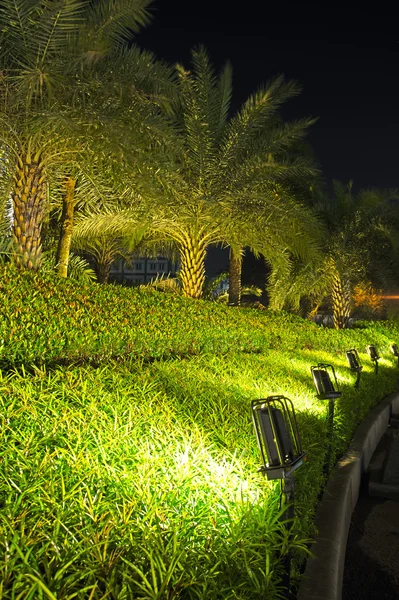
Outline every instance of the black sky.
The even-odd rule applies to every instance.
[[[232,63],[234,76],[234,108],[266,80],[280,73],[299,82],[303,88],[301,96],[289,101],[284,111],[284,118],[319,117],[318,123],[312,127],[309,138],[327,180],[334,178],[346,181],[353,179],[356,187],[399,187],[399,83],[398,79],[399,31],[393,5],[381,2],[358,7],[327,2],[285,2],[273,3],[262,0],[234,2],[226,0],[155,0],[153,7],[153,23],[136,38],[140,45],[155,52],[160,58],[189,65],[191,48],[201,43],[206,46],[215,65],[219,68],[227,59]]]

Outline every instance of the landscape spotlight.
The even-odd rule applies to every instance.
[[[397,357],[398,361],[398,368],[399,366],[399,351],[398,347],[396,343],[393,343],[391,346],[391,351],[394,356]]]
[[[327,446],[326,459],[324,466],[324,474],[328,476],[330,469],[334,420],[335,400],[341,396],[342,392],[338,390],[338,384],[334,368],[331,364],[324,364],[320,363],[316,366],[312,366],[311,371],[318,398],[322,400],[329,400],[328,415],[328,427],[327,438],[328,442]],[[333,377],[333,381],[330,376],[330,371]]]
[[[252,415],[257,439],[263,462],[259,470],[266,475],[269,480],[278,479],[284,479],[290,476],[302,463],[304,455],[302,448],[301,440],[293,405],[291,400],[283,396],[270,396],[265,399],[257,399],[252,401]]]
[[[324,364],[320,363],[316,366],[312,366],[311,371],[318,398],[324,400],[333,400],[341,396],[342,392],[338,390],[338,384],[334,368],[331,364]],[[333,381],[330,376],[330,371],[333,377]]]
[[[303,462],[305,455],[302,449],[302,444],[292,401],[284,396],[270,396],[264,399],[257,399],[252,401],[252,416],[257,439],[263,463],[259,471],[266,475],[269,480],[280,479],[281,484],[280,505],[286,505],[286,510],[281,514],[290,537],[290,529],[294,515],[294,480],[293,473]],[[283,586],[286,591],[287,598],[291,598],[290,589],[291,555],[288,551],[284,560],[284,567]]]
[[[375,345],[368,345],[366,349],[369,356],[375,366],[375,372],[377,375],[378,371],[378,361],[380,357],[379,356],[376,348]]]
[[[356,381],[354,387],[358,389],[360,381],[361,372],[363,368],[360,363],[359,355],[356,349],[349,349],[346,353],[347,360],[351,371],[357,373]]]

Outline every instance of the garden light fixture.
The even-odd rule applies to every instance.
[[[257,439],[263,462],[259,470],[266,475],[269,480],[276,479],[283,479],[290,476],[302,463],[304,455],[302,448],[301,440],[292,401],[283,396],[270,396],[265,399],[252,400],[252,415]]]
[[[280,479],[281,486],[280,504],[288,506],[282,515],[289,532],[294,515],[294,480],[293,473],[303,462],[305,455],[303,451],[299,430],[292,401],[284,396],[270,396],[264,399],[253,400],[251,404],[254,427],[263,463],[259,470],[270,480]],[[285,559],[283,584],[288,598],[290,598],[290,582],[291,560],[290,552],[286,553]]]
[[[325,464],[324,465],[324,473],[328,476],[330,468],[334,421],[335,400],[343,394],[338,388],[338,384],[334,368],[331,364],[326,364],[320,363],[316,366],[312,366],[311,371],[318,398],[322,400],[328,400],[329,402],[328,414],[327,418],[328,422],[327,440],[328,440]],[[331,380],[330,372],[333,378]]]
[[[351,371],[356,373],[357,375],[356,381],[354,386],[356,390],[359,388],[361,372],[363,368],[360,363],[359,356],[357,350],[353,348],[347,351],[346,350],[346,355],[349,366]]]
[[[318,398],[324,400],[334,400],[342,395],[342,392],[338,390],[338,384],[334,368],[331,364],[324,364],[320,363],[316,366],[312,366],[311,371]],[[330,373],[333,375],[333,381],[331,378]]]
[[[378,372],[378,361],[380,357],[379,356],[376,348],[375,345],[368,345],[366,349],[369,356],[375,366],[375,374],[379,373]]]
[[[391,346],[391,351],[394,356],[397,357],[398,361],[398,368],[399,366],[399,351],[398,347],[396,343],[393,343]]]

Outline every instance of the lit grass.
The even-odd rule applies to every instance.
[[[315,399],[309,368],[320,361],[334,364],[344,396],[336,404],[333,457],[338,458],[345,450],[357,425],[384,396],[396,387],[398,372],[396,361],[389,353],[389,343],[399,341],[397,325],[377,323],[343,332],[325,330],[291,315],[231,308],[129,289],[94,286],[82,287],[30,274],[17,275],[8,269],[0,280],[0,318],[1,361],[4,369],[0,385],[0,558],[0,598],[14,600],[25,598],[87,599],[231,600],[274,599],[281,595],[282,557],[289,547],[294,551],[296,575],[305,555],[305,542],[314,532],[312,520],[324,479],[322,474],[326,451],[326,404]],[[278,486],[268,482],[257,473],[260,461],[249,410],[251,398],[285,393],[294,402],[308,460],[296,473],[296,519],[291,540],[279,521]],[[344,351],[351,347],[358,349],[364,368],[359,392],[353,388],[354,376],[348,371]],[[364,350],[367,344],[374,343],[382,356],[378,377]]]
[[[4,377],[0,387],[2,424],[0,542],[5,559],[1,564],[2,598],[102,598],[277,598],[281,581],[280,555],[287,550],[286,534],[278,522],[277,489],[256,473],[259,462],[249,411],[249,399],[274,393],[288,393],[295,403],[308,461],[297,473],[297,519],[292,547],[303,557],[303,540],[312,533],[312,515],[320,488],[326,428],[324,404],[315,401],[308,369],[319,357],[306,349],[290,361],[277,351],[253,355],[243,354],[164,361],[147,365],[138,363],[98,369],[87,367],[37,371],[36,375],[17,373]],[[344,367],[342,355],[334,357],[344,385],[344,398],[337,406],[336,453],[344,447],[355,426],[378,398],[392,389],[395,372],[393,360],[382,366],[378,379],[366,368],[361,393],[355,391]]]
[[[276,518],[272,491],[256,474],[257,459],[252,442],[249,453],[212,440],[212,432],[194,422],[193,414],[179,406],[178,397],[166,396],[161,378],[152,379],[148,367],[120,373],[87,369],[26,377],[17,374],[2,379],[2,394],[1,545],[5,560],[1,563],[2,597],[95,598],[250,598],[254,589],[275,596],[278,588],[279,558],[285,534]],[[245,428],[249,440],[250,423],[246,414]],[[211,401],[207,403],[210,411],[218,409]]]
[[[366,336],[362,330],[356,329],[348,333],[326,330],[290,314],[250,309],[244,311],[210,302],[196,302],[182,297],[137,289],[92,284],[83,286],[68,280],[27,272],[20,273],[9,267],[0,267],[0,366],[4,371],[18,366],[33,367],[75,364],[106,364],[110,360],[120,361],[133,358],[147,361],[188,356],[224,354],[231,352],[262,353],[273,351],[294,354],[299,350],[326,351],[329,356],[352,345],[363,351],[366,343],[374,342],[378,347],[381,341],[387,345],[387,330],[376,323]],[[390,330],[393,340],[399,339],[399,329],[392,324]]]

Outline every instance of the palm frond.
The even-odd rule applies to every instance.
[[[33,42],[29,39],[33,20],[37,10],[37,0],[4,0],[0,6],[0,57],[3,65],[8,65],[10,60],[15,60],[16,56],[20,60],[24,60],[27,54],[26,50],[27,46]]]
[[[271,307],[275,309],[290,309],[295,311],[299,310],[301,301],[304,297],[308,298],[312,306],[318,306],[331,291],[332,274],[326,262],[322,260],[317,263],[292,263],[289,270],[285,269],[281,270],[278,266],[273,270],[268,282],[267,289],[269,295]]]
[[[47,96],[51,97],[57,81],[61,79],[65,67],[59,59],[62,54],[66,52],[70,37],[77,34],[82,22],[84,3],[80,0],[4,0],[0,12],[0,23],[7,21],[4,25],[0,54],[4,65],[7,69],[8,79],[12,85],[16,94],[14,101],[19,98],[28,107],[35,100],[40,100]]]
[[[232,93],[232,68],[230,63],[227,63],[219,76],[218,84],[219,104],[219,117],[216,126],[217,133],[220,134],[224,129],[226,125],[231,107]]]
[[[73,279],[80,283],[85,284],[96,280],[96,273],[91,267],[87,260],[78,255],[71,253],[69,257],[68,268],[68,278]]]
[[[147,223],[139,219],[133,211],[126,210],[115,213],[110,211],[97,214],[92,214],[87,217],[82,217],[76,220],[73,232],[73,243],[75,248],[82,248],[90,242],[94,240],[98,237],[104,236],[110,238],[123,238],[127,236],[136,239],[138,243],[148,229]]]
[[[282,103],[298,94],[300,90],[299,86],[293,81],[284,81],[283,76],[279,76],[268,83],[265,87],[249,97],[240,110],[230,121],[226,129],[222,144],[221,155],[221,166],[227,168],[231,160],[237,160],[237,157],[243,158],[247,150],[254,138],[258,136],[265,126],[269,126],[273,118],[277,117],[277,112]]]
[[[96,33],[96,38],[100,41],[109,41],[116,46],[124,45],[131,36],[131,33],[137,33],[144,27],[150,23],[151,15],[149,8],[153,0],[99,0],[91,5],[91,9],[88,16],[87,25],[88,30],[93,29]]]
[[[176,70],[166,62],[158,59],[152,52],[143,49],[135,45],[121,47],[112,53],[111,59],[113,67],[113,73],[116,73],[126,90],[130,95],[139,94],[142,99],[144,97],[169,110],[169,105],[173,103],[176,99],[177,94],[176,83]],[[108,79],[111,73],[110,65],[106,64],[103,66],[105,72],[101,71],[102,77],[108,84]]]
[[[182,289],[181,284],[178,278],[166,276],[162,274],[157,276],[154,280],[145,284],[139,285],[140,289],[145,290],[149,289],[163,292],[168,293],[172,293],[178,295],[182,295]]]
[[[57,54],[65,49],[70,36],[76,35],[83,22],[85,3],[80,0],[42,0],[37,3],[37,13],[35,17],[35,22],[31,24],[31,32],[32,36],[30,53],[36,55],[36,64],[40,68]],[[33,44],[37,45],[34,52]]]

